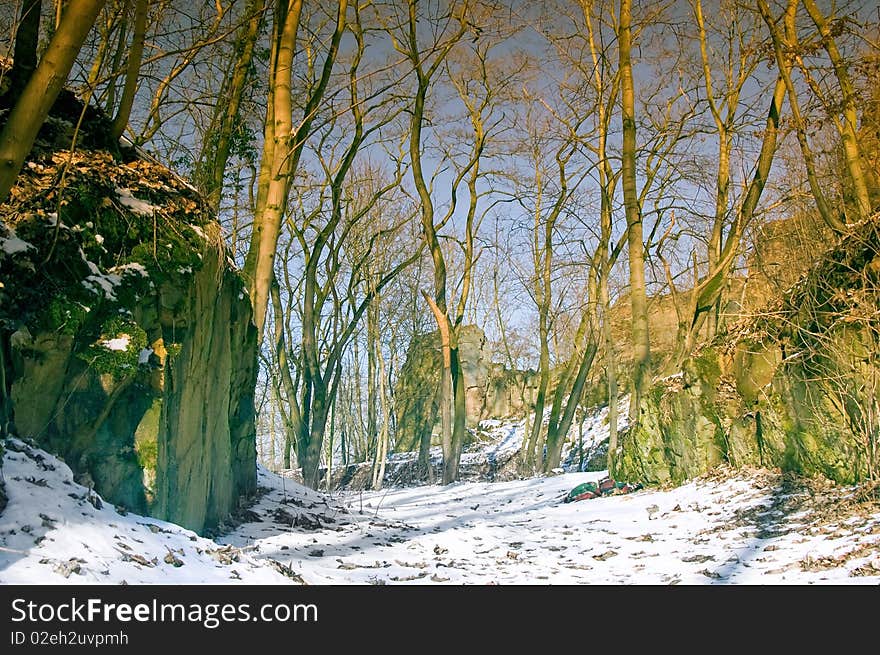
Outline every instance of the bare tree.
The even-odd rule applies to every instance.
[[[143,53],[150,0],[134,0],[134,21],[133,34],[127,61],[125,80],[119,106],[111,127],[111,135],[113,139],[118,140],[126,129],[134,101]]]
[[[649,380],[651,360],[645,276],[644,242],[641,207],[636,180],[636,134],[635,101],[631,56],[632,46],[632,0],[620,0],[618,35],[622,132],[621,179],[627,222],[629,269],[633,359],[632,370],[632,395],[630,403],[630,419],[633,424],[638,423],[641,399]]]
[[[308,95],[300,122],[295,129],[293,124],[292,77],[303,0],[280,0],[276,6],[270,72],[270,91],[264,137],[263,156],[260,169],[260,185],[251,240],[243,272],[248,281],[255,321],[261,341],[268,303],[278,240],[293,178],[318,109],[329,82],[341,39],[346,27],[347,0],[338,0],[335,25],[320,75]]]
[[[223,77],[218,94],[220,101],[216,103],[194,167],[193,176],[197,185],[207,197],[215,211],[219,210],[227,165],[231,156],[236,135],[242,132],[241,108],[249,83],[253,82],[251,71],[258,42],[261,36],[267,10],[266,0],[249,0],[245,11],[244,20],[235,38],[231,68]]]

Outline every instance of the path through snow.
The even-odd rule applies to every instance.
[[[855,490],[766,471],[722,472],[671,490],[651,490],[566,504],[561,499],[576,484],[602,477],[602,473],[577,473],[500,483],[473,482],[325,496],[261,469],[258,478],[265,494],[243,515],[246,522],[217,540],[206,539],[176,525],[131,514],[122,515],[74,480],[65,463],[22,441],[9,440],[3,470],[10,503],[0,516],[0,583],[186,583],[431,584],[705,584],[754,583],[759,584],[880,583],[880,504],[875,497],[861,500]]]
[[[668,491],[651,490],[566,504],[560,500],[577,483],[601,478],[603,473],[578,473],[502,483],[471,483],[336,495],[337,511],[321,511],[330,523],[294,504],[300,488],[271,474],[261,473],[261,484],[273,488],[253,510],[263,520],[246,524],[224,538],[223,543],[253,547],[255,556],[272,558],[290,564],[309,584],[334,583],[594,584],[819,583],[880,583],[880,506],[875,502],[856,502],[852,490],[766,471],[717,474]],[[277,517],[300,511],[323,524],[321,528],[284,525]]]

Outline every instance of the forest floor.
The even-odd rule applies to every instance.
[[[213,540],[156,519],[121,513],[75,481],[65,463],[22,441],[8,440],[3,471],[10,503],[0,516],[0,583],[118,583],[497,584],[877,584],[880,580],[880,501],[877,487],[846,487],[767,470],[722,470],[674,489],[648,490],[566,504],[561,499],[580,482],[602,478],[603,472],[575,473],[504,482],[466,482],[445,486],[420,486],[372,492],[318,493],[263,469],[259,470],[260,499],[240,516],[238,526]]]

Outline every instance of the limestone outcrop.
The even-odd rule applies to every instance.
[[[256,489],[253,392],[257,369],[255,332],[245,288],[225,250],[219,227],[194,189],[161,166],[133,157],[122,160],[105,151],[41,152],[39,146],[20,176],[8,202],[0,206],[0,338],[2,342],[3,397],[0,405],[4,432],[27,438],[64,458],[80,480],[114,504],[171,521],[201,532],[214,528]]]
[[[880,273],[880,216],[853,229],[778,301],[751,318],[738,323],[687,362],[681,374],[656,382],[645,396],[641,423],[622,439],[618,477],[655,484],[678,483],[704,473],[722,461],[737,466],[770,466],[810,475],[819,474],[847,484],[878,476],[880,437]]]
[[[484,419],[523,415],[533,407],[538,385],[537,374],[533,371],[510,370],[492,359],[492,351],[483,331],[476,325],[466,325],[461,328],[459,336],[459,354],[466,387],[466,425],[473,429]],[[395,393],[397,417],[396,451],[416,450],[422,434],[427,430],[438,435],[439,419],[437,400],[439,396],[441,360],[439,335],[436,331],[414,337],[408,350]]]

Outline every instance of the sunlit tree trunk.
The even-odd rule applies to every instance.
[[[254,321],[258,329],[258,339],[262,342],[262,336],[282,217],[286,206],[291,174],[292,136],[292,81],[293,64],[303,0],[294,0],[289,4],[284,0],[280,0],[275,15],[276,32],[273,49],[271,97],[272,107],[272,120],[271,127],[267,121],[266,140],[271,136],[271,149],[264,148],[262,165],[267,173],[266,178],[265,197],[258,199],[256,210],[253,233],[244,272],[249,281],[249,290],[254,312]]]
[[[466,29],[464,21],[460,21],[458,29],[435,52],[433,61],[427,64],[419,47],[417,24],[417,0],[408,0],[407,46],[404,52],[412,64],[416,78],[416,89],[411,112],[409,142],[409,150],[412,178],[420,204],[420,218],[425,241],[433,264],[433,293],[422,292],[437,323],[441,344],[440,396],[438,400],[441,423],[441,444],[444,459],[442,483],[448,484],[456,480],[458,475],[457,460],[454,454],[455,381],[453,377],[454,362],[453,358],[457,357],[456,329],[449,315],[447,303],[447,271],[445,258],[438,238],[433,199],[424,175],[422,157],[422,131],[425,121],[425,103],[432,80],[453,47],[462,37]]]
[[[386,381],[386,370],[385,359],[382,353],[381,346],[377,349],[379,397],[382,417],[381,426],[378,435],[378,439],[372,477],[372,489],[381,489],[385,474],[387,458],[389,448],[390,406],[388,396],[388,387]]]
[[[730,31],[726,38],[735,39],[739,55],[735,70],[726,71],[726,83],[719,92],[713,83],[706,24],[700,0],[694,0],[694,14],[699,41],[706,99],[716,130],[718,161],[716,170],[715,213],[709,240],[707,273],[700,277],[696,260],[693,265],[694,283],[691,290],[680,295],[688,298],[687,307],[680,311],[678,331],[674,351],[669,359],[665,373],[675,373],[696,345],[698,336],[708,320],[717,315],[730,272],[747,226],[751,223],[768,177],[776,149],[781,108],[786,92],[785,80],[779,76],[771,94],[770,106],[753,177],[735,213],[730,211],[730,172],[732,139],[738,128],[736,123],[740,94],[758,61],[753,44],[755,38],[739,20],[728,21],[737,31]],[[727,52],[734,52],[734,43],[727,41]]]
[[[785,35],[780,32],[765,0],[757,0],[759,10],[770,33],[778,69],[787,91],[795,132],[801,151],[810,189],[820,216],[829,228],[838,232],[844,228],[844,224],[833,212],[826,198],[818,177],[814,154],[808,142],[806,123],[801,111],[797,92],[791,76],[792,68],[791,63],[792,39],[794,35],[794,23],[799,0],[789,0],[783,19]]]
[[[248,283],[258,337],[261,343],[264,328],[278,241],[292,181],[319,104],[326,90],[346,24],[347,0],[338,0],[336,23],[318,83],[311,91],[304,109],[303,118],[295,130],[292,121],[292,84],[293,64],[302,9],[302,0],[280,1],[275,11],[276,28],[271,67],[272,83],[270,89],[272,124],[265,134],[266,141],[271,136],[271,145],[264,150],[261,166],[265,191],[259,194],[252,236],[243,271]]]
[[[641,210],[636,182],[636,141],[635,102],[631,56],[632,45],[631,40],[632,0],[621,0],[618,34],[619,63],[621,86],[622,143],[621,179],[627,223],[630,293],[630,301],[632,316],[632,394],[630,408],[630,420],[633,425],[638,422],[642,395],[649,381],[651,359],[647,307],[643,230]]]
[[[865,218],[871,215],[873,209],[871,204],[867,177],[878,173],[863,168],[863,161],[858,135],[858,126],[855,90],[846,64],[835,42],[831,25],[813,0],[803,0],[806,9],[822,38],[822,43],[830,60],[840,87],[844,119],[840,131],[847,169],[852,183],[860,218]]]
[[[533,266],[535,278],[534,295],[538,313],[539,377],[534,406],[533,422],[523,451],[522,474],[534,473],[539,457],[537,450],[543,428],[543,418],[550,375],[549,314],[551,299],[551,279],[552,275],[554,216],[548,217],[545,222],[542,215],[543,209],[541,202],[543,188],[539,162],[536,157],[536,190],[538,195],[534,211],[533,240]]]

